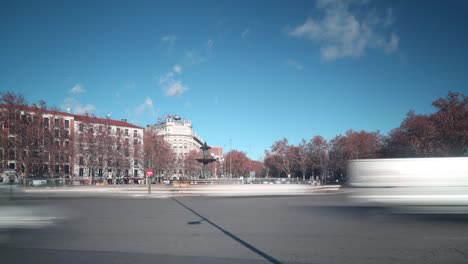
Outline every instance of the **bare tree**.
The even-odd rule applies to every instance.
[[[303,138],[297,148],[298,154],[297,162],[299,170],[302,172],[303,180],[304,181],[305,181],[307,170],[308,172],[311,162],[311,157],[309,147],[309,145]]]

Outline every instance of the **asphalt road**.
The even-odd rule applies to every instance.
[[[0,263],[7,263],[187,263],[468,263],[468,218],[464,216],[396,215],[380,208],[351,206],[342,194],[328,195],[285,197],[190,197],[156,198],[67,198],[24,200],[13,201],[18,206],[47,206],[61,210],[50,211],[66,218],[51,227],[32,230],[17,229],[3,232],[3,243],[0,242]]]

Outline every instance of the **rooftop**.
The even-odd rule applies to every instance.
[[[143,129],[143,127],[140,127],[127,122],[126,120],[116,120],[108,118],[101,118],[83,115],[73,115],[75,120],[77,121],[86,122],[96,123],[116,126],[134,128]]]

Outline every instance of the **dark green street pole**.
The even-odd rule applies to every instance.
[[[151,194],[151,178],[152,177],[148,176],[148,171],[146,174],[148,186],[148,194]],[[149,162],[150,167],[149,165],[149,169],[152,169],[151,164],[151,159]]]

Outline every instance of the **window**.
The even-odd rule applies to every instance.
[[[65,130],[65,134],[64,135],[66,139],[69,139],[70,138],[70,134],[68,130]]]
[[[134,137],[137,137],[138,135],[137,130],[134,130]]]
[[[65,141],[65,148],[68,150],[70,147],[70,142],[69,141]]]
[[[110,127],[108,127],[108,134],[112,134],[112,128]]]
[[[83,157],[79,157],[79,165],[84,165],[84,158]]]
[[[49,173],[49,166],[48,165],[44,165],[43,168],[44,174],[48,175]]]
[[[54,121],[54,125],[55,127],[59,127],[59,119],[56,118]]]
[[[134,172],[134,177],[137,177],[138,175],[138,170],[135,169]]]
[[[99,126],[98,131],[100,134],[102,132],[103,128],[103,126]]]
[[[100,158],[98,160],[98,165],[101,166],[103,165],[103,160],[104,159]]]
[[[125,129],[125,136],[128,136],[129,135],[128,130],[129,129]]]
[[[101,167],[98,171],[98,176],[101,177],[103,176],[103,170]]]
[[[3,160],[3,149],[0,149],[0,160]]]
[[[68,162],[66,163],[70,162],[70,157],[68,153],[64,154],[63,158],[64,156],[64,162]]]
[[[83,176],[84,174],[84,169],[83,168],[79,168],[79,176]]]
[[[9,153],[9,159],[11,160],[15,160],[15,155],[16,157],[15,152],[14,150],[10,150]]]
[[[59,131],[60,130],[56,129],[54,131],[54,136],[55,138],[59,138]]]
[[[49,127],[49,118],[44,118],[44,127]]]
[[[65,120],[65,128],[70,128],[70,120]]]
[[[54,169],[55,173],[55,174],[59,174],[60,172],[60,166],[59,165],[55,165],[55,171]]]
[[[134,139],[133,144],[136,145],[138,144],[138,139]]]
[[[134,166],[138,166],[138,160],[134,160]]]
[[[79,127],[79,131],[83,132],[84,131],[84,127],[86,127],[82,124],[80,124]]]
[[[116,130],[118,135],[120,135],[120,128],[117,128]]]
[[[65,166],[64,164],[64,173],[66,174],[70,174],[70,165],[66,164]]]
[[[15,169],[15,163],[9,163],[9,169]]]

